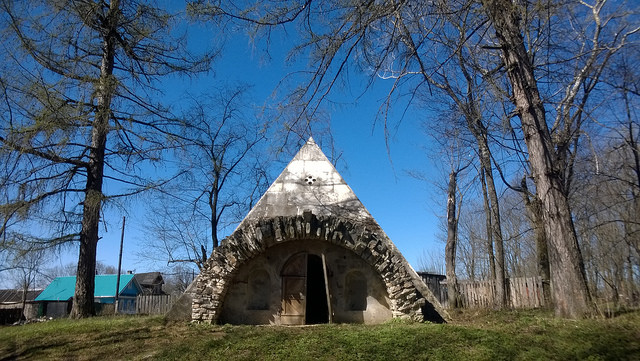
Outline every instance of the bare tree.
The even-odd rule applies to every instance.
[[[461,305],[456,268],[456,261],[458,250],[458,227],[464,192],[459,185],[459,178],[463,173],[472,163],[468,156],[468,149],[463,145],[459,135],[459,128],[454,126],[446,140],[446,147],[445,152],[449,159],[449,168],[450,166],[446,191],[447,196],[446,219],[445,270],[446,268],[448,304],[450,308],[459,308]]]
[[[94,280],[101,213],[105,202],[153,187],[153,183],[137,172],[145,162],[159,158],[168,142],[167,123],[172,122],[165,109],[154,97],[158,80],[169,74],[193,74],[209,69],[210,54],[198,56],[188,51],[185,39],[174,27],[176,18],[172,14],[144,1],[36,1],[26,2],[5,0],[1,4],[3,33],[2,114],[3,119],[0,134],[2,165],[2,224],[0,235],[18,239],[19,233],[43,228],[32,225],[51,225],[52,232],[33,232],[28,236],[43,248],[73,241],[79,242],[78,273],[71,317],[86,317],[94,314]],[[104,182],[113,184],[114,194],[104,194]]]
[[[268,183],[266,168],[270,160],[266,147],[267,124],[261,123],[248,102],[246,85],[215,90],[206,95],[211,99],[206,102],[194,98],[192,107],[183,115],[184,123],[180,132],[180,144],[174,155],[181,175],[172,183],[162,189],[162,193],[154,193],[148,225],[147,249],[156,249],[160,251],[155,258],[173,263],[182,262],[193,263],[201,270],[210,254],[220,244],[219,232],[230,225],[238,223],[267,187]],[[150,257],[147,252],[140,257]]]
[[[77,263],[67,263],[67,264],[52,266],[54,267],[43,268],[38,272],[40,272],[43,283],[40,283],[44,286],[48,285],[54,279],[58,277],[77,276]],[[96,261],[96,271],[95,275],[116,274],[117,270],[116,266],[110,265],[100,261]]]
[[[445,274],[446,265],[444,261],[440,252],[432,251],[423,251],[422,255],[418,259],[417,263],[418,263],[417,269],[422,272],[427,272],[435,274]]]
[[[447,237],[445,249],[445,256],[447,283],[448,304],[450,308],[458,308],[460,305],[460,299],[455,268],[456,266],[456,243],[458,238],[457,234],[458,228],[458,214],[456,211],[457,202],[456,197],[458,191],[457,178],[460,170],[452,170],[449,175],[449,179],[447,195]]]
[[[196,274],[194,270],[184,264],[178,264],[172,267],[167,271],[163,272],[165,283],[163,287],[164,291],[170,294],[182,294],[193,281]]]
[[[46,252],[42,250],[21,250],[14,254],[12,269],[11,270],[12,277],[18,287],[22,291],[21,300],[21,317],[25,317],[25,309],[29,290],[32,290],[36,284],[38,279],[41,275],[42,267],[46,259]]]
[[[585,252],[585,264],[588,281],[595,298],[605,305],[603,311],[614,311],[618,307],[636,306],[640,300],[640,286],[637,266],[640,262],[638,243],[640,228],[637,217],[639,188],[638,145],[637,140],[640,135],[640,128],[636,110],[640,95],[638,91],[638,63],[629,60],[632,48],[615,60],[615,66],[611,69],[606,81],[607,96],[602,99],[603,107],[601,111],[608,116],[599,118],[599,123],[603,127],[597,137],[590,138],[589,151],[582,154],[575,173],[576,186],[571,198],[575,210],[576,228]]]
[[[470,189],[468,194],[465,198],[464,206],[459,217],[459,229],[458,233],[459,239],[458,245],[459,249],[457,263],[462,265],[459,277],[465,277],[470,280],[474,281],[479,280],[495,280],[494,275],[495,269],[491,259],[494,254],[488,249],[491,230],[487,231],[486,219],[487,214],[482,201],[477,199],[479,197],[477,189]],[[475,183],[472,188],[477,188]]]
[[[533,62],[527,49],[521,28],[521,8],[506,0],[483,0],[483,6],[493,27],[507,72],[516,116],[520,119],[538,197],[541,201],[547,238],[549,242],[549,252],[555,311],[559,316],[580,317],[594,312],[586,282],[583,261],[568,199],[568,191],[572,178],[572,163],[574,158],[569,151],[571,145],[575,144],[583,119],[583,109],[609,58],[624,45],[627,37],[639,30],[635,28],[613,39],[610,44],[604,44],[601,35],[607,20],[602,18],[602,11],[605,1],[596,1],[594,5],[582,4],[591,10],[594,29],[590,41],[582,44],[593,46],[585,48],[578,59],[575,73],[566,86],[564,95],[557,106],[557,115],[551,128],[547,122],[547,111],[539,90]]]

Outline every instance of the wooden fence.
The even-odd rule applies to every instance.
[[[510,297],[510,305],[514,308],[536,308],[545,306],[543,294],[542,282],[540,277],[523,277],[519,278],[515,278],[509,279],[507,292]]]
[[[544,306],[544,301],[542,287],[542,283],[540,277],[522,277],[518,278],[506,278],[507,306],[513,308],[536,308]],[[489,281],[478,281],[460,280],[458,283],[462,306],[464,308],[489,308],[493,306],[495,297],[495,288],[493,282]],[[434,282],[431,278],[430,282],[425,282],[435,296],[445,308],[448,308],[447,286],[446,281]]]
[[[173,294],[171,295],[141,295],[137,296],[136,301],[136,314],[163,314],[168,312],[179,296]]]

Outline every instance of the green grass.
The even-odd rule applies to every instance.
[[[200,360],[204,359],[227,360],[503,360],[640,360],[640,310],[608,319],[573,320],[557,319],[542,311],[516,311],[494,312],[468,311],[454,315],[454,322],[442,325],[394,321],[381,325],[323,325],[303,327],[223,326],[201,325],[185,323],[166,323],[162,317],[98,317],[79,321],[63,320],[0,328],[0,360],[58,360],[62,359],[83,360]]]

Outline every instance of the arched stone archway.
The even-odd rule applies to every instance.
[[[253,221],[245,220],[232,235],[226,238],[212,254],[206,267],[198,277],[192,305],[192,319],[196,321],[214,323],[219,320],[224,300],[234,276],[242,266],[271,247],[292,241],[326,242],[338,246],[355,254],[374,269],[378,273],[384,284],[389,298],[392,316],[420,320],[443,321],[446,313],[435,298],[375,221],[364,222],[337,216],[317,216],[311,212],[305,212],[299,216],[265,218]]]

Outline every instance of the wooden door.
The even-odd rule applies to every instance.
[[[283,268],[281,273],[282,281],[282,306],[281,323],[287,325],[300,325],[305,324],[306,296],[306,285],[307,257],[307,253],[301,253],[292,256],[287,262]]]

